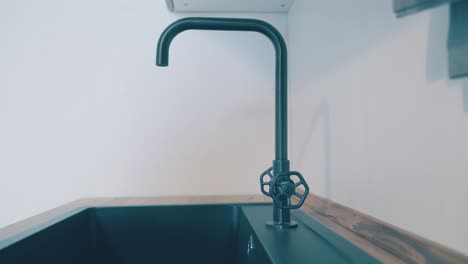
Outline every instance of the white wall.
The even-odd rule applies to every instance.
[[[289,15],[290,85],[292,92],[290,102],[292,113],[291,149],[292,167],[302,172],[309,181],[312,191],[388,222],[468,254],[468,195],[466,190],[468,185],[468,80],[450,81],[447,76],[447,62],[446,45],[448,22],[448,6],[402,19],[396,19],[392,13],[391,1],[362,0],[358,1],[322,1],[296,0]]]
[[[175,40],[171,49],[170,68],[154,67],[155,46],[159,32],[179,16],[167,12],[164,1],[137,1],[121,0],[105,1],[17,0],[0,2],[0,227],[81,197],[99,196],[237,194],[258,192],[258,173],[270,165],[273,154],[273,49],[265,38],[254,33],[186,32]],[[464,252],[468,253],[468,197],[465,190],[468,182],[468,81],[448,81],[446,70],[446,40],[448,11],[446,7],[399,20],[393,17],[390,1],[320,1],[296,0],[289,16],[291,147],[292,167],[304,173],[314,192]],[[285,15],[231,15],[262,18],[272,23],[286,35],[287,19]]]
[[[167,11],[164,1],[156,0],[132,1],[128,0],[82,1],[43,0],[18,0],[12,1],[0,1],[0,227],[81,197],[234,194],[259,193],[258,174],[271,165],[273,157],[274,99],[274,49],[265,37],[255,33],[186,32],[175,40],[171,49],[170,68],[157,68],[154,64],[157,38],[164,28],[180,17]],[[238,17],[245,16],[263,19],[270,22],[286,34],[287,15],[232,15]]]

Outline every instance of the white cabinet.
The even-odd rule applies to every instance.
[[[175,12],[266,12],[287,13],[294,0],[165,0],[170,11]]]

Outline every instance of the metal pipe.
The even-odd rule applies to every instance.
[[[274,47],[276,56],[275,76],[275,159],[273,163],[273,173],[275,176],[281,173],[289,172],[289,167],[287,137],[287,49],[286,44],[280,32],[270,24],[260,20],[252,19],[222,18],[212,18],[190,17],[178,20],[167,27],[160,36],[157,47],[156,65],[164,67],[169,65],[169,50],[172,40],[180,33],[189,30],[207,30],[230,31],[249,31],[261,33],[271,41]],[[290,210],[280,208],[274,204],[273,221],[276,225],[290,224]],[[289,204],[290,200],[286,198],[282,202],[283,206]]]
[[[263,21],[254,19],[215,18],[204,18],[190,17],[178,20],[167,27],[161,35],[158,42],[157,48],[156,65],[166,67],[169,63],[169,48],[172,41],[179,33],[188,30],[207,30],[230,31],[251,31],[261,33],[272,41],[276,54],[275,107],[276,111],[275,118],[275,160],[288,160],[287,141],[287,47],[281,33],[271,25]]]

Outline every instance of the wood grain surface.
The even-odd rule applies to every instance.
[[[301,209],[313,217],[320,220],[324,224],[327,222],[334,223],[327,226],[371,255],[385,263],[468,263],[468,257],[460,253],[445,247],[437,243],[421,237],[350,208],[310,193],[304,205]],[[368,241],[379,248],[369,247],[367,243]],[[383,250],[386,254],[381,254]],[[344,229],[348,231],[340,230]]]

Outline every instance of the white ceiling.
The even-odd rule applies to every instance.
[[[169,10],[175,12],[282,12],[287,13],[294,0],[166,0]]]

